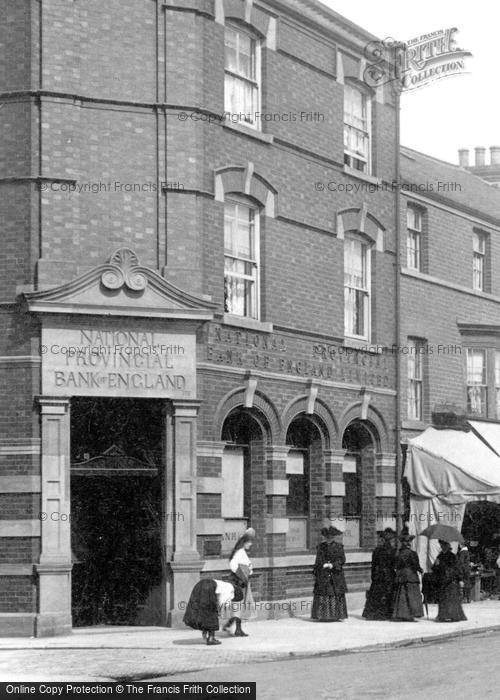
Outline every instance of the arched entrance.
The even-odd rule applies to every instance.
[[[225,556],[230,552],[238,536],[251,523],[256,531],[258,538],[264,536],[265,504],[263,492],[259,498],[265,479],[265,449],[268,431],[264,419],[253,410],[237,407],[230,412],[223,423],[221,438],[226,443],[222,458],[222,474],[224,481],[224,491],[221,497],[221,514],[225,524],[221,544],[221,555]]]
[[[293,419],[288,428],[285,443],[291,447],[287,456],[286,474],[288,482],[288,493],[286,505],[286,514],[289,520],[289,528],[286,541],[286,551],[307,551],[313,542],[317,542],[321,522],[319,518],[313,519],[312,513],[322,512],[322,484],[324,480],[323,447],[322,435],[316,423],[307,414],[299,414]]]
[[[345,429],[342,440],[342,446],[345,451],[343,467],[343,478],[345,489],[345,493],[343,501],[343,515],[346,521],[346,532],[344,538],[345,545],[349,547],[371,547],[375,544],[376,522],[376,480],[375,457],[378,440],[378,436],[375,429],[368,421],[354,420]]]

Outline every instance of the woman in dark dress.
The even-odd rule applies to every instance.
[[[207,578],[203,578],[195,584],[190,596],[183,619],[186,625],[194,629],[201,630],[207,645],[217,645],[221,643],[215,636],[215,632],[219,629],[219,613],[226,603],[232,600],[241,601],[243,597],[243,592],[241,588],[228,582]]]
[[[395,542],[396,532],[391,528],[387,528],[381,533],[382,541],[375,549],[372,556],[371,575],[371,586],[367,593],[366,602],[362,616],[369,620],[386,620],[391,618],[394,591],[395,571]]]
[[[463,575],[456,556],[451,550],[451,545],[447,542],[439,540],[441,551],[436,560],[432,569],[436,582],[438,590],[438,614],[436,621],[440,622],[457,621],[463,621],[467,620],[463,610],[461,602],[462,598]]]
[[[313,573],[315,577],[315,582],[312,609],[311,615],[312,619],[324,622],[339,621],[348,617],[345,594],[347,590],[343,569],[346,560],[343,546],[335,541],[335,537],[342,534],[339,530],[329,526],[326,537],[326,541],[321,543],[318,547]]]
[[[420,582],[418,574],[422,572],[417,553],[411,549],[411,541],[415,538],[404,531],[400,536],[400,549],[395,559],[395,565],[396,575],[395,579],[396,589],[394,600],[392,619],[396,621],[414,621],[414,618],[423,617],[424,613],[420,588]]]

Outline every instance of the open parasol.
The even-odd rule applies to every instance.
[[[451,526],[439,523],[438,524],[432,525],[428,527],[420,533],[420,536],[425,536],[431,539],[436,539],[445,541],[449,543],[456,542],[462,544],[464,543],[464,539],[460,532],[455,528]]]

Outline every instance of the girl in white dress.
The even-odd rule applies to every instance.
[[[243,586],[244,598],[240,603],[232,603],[230,607],[232,615],[226,624],[223,628],[225,631],[229,631],[233,624],[236,624],[234,636],[248,636],[241,628],[242,620],[248,620],[255,616],[255,606],[249,579],[252,574],[252,564],[249,558],[248,553],[253,543],[255,532],[254,528],[249,528],[238,540],[231,554],[230,559],[231,578],[234,583]]]

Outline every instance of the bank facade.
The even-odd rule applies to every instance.
[[[255,528],[254,587],[258,601],[285,601],[310,595],[312,565],[321,527],[330,522],[345,530],[346,576],[352,591],[366,587],[376,532],[399,518],[396,373],[396,264],[397,194],[396,98],[389,84],[372,90],[365,80],[369,34],[312,1],[190,0],[181,4],[144,2],[68,4],[47,0],[36,11],[30,3],[8,2],[2,41],[9,53],[2,82],[1,136],[5,162],[1,179],[3,232],[0,369],[3,381],[0,486],[0,634],[44,636],[69,632],[73,624],[117,623],[178,625],[191,588],[200,576],[223,576],[232,544],[247,526]],[[29,35],[29,61],[16,60]]]

